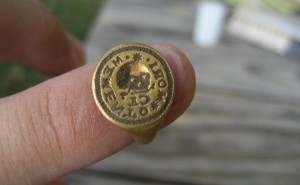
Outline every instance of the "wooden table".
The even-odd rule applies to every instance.
[[[87,44],[89,61],[97,62],[106,50],[122,42],[167,43],[174,44],[185,52],[194,65],[197,75],[197,90],[193,103],[187,112],[171,126],[158,134],[154,142],[146,146],[142,146],[134,144],[118,154],[88,168],[77,172],[67,177],[68,181],[75,185],[80,184],[130,185],[163,184],[191,185],[196,184],[245,185],[292,185],[300,184],[300,63],[282,57],[254,46],[225,34],[220,44],[213,49],[204,49],[197,46],[191,41],[195,11],[195,1],[183,0],[110,0],[95,24]]]

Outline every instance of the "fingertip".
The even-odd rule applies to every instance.
[[[27,2],[7,1],[0,7],[1,11],[1,15],[12,15],[10,16],[4,16],[0,17],[0,63],[12,63],[16,61],[50,76],[56,76],[83,65],[85,56],[83,48],[77,40],[68,34],[62,26],[45,6],[40,1],[30,0]]]
[[[170,65],[172,69],[174,75],[175,81],[175,93],[174,102],[172,106],[166,121],[166,125],[170,123],[176,119],[188,108],[191,103],[195,93],[196,85],[195,74],[194,69],[191,63],[188,58],[181,50],[174,46],[165,44],[156,44],[152,46],[159,51],[160,51],[162,55],[166,58]]]

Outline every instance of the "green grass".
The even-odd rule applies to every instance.
[[[75,37],[84,42],[87,36],[89,30],[97,14],[104,2],[104,0],[41,0],[53,13],[66,30],[75,36]],[[23,90],[35,85],[48,78],[34,70],[19,64],[0,64],[0,97],[7,96]]]
[[[93,23],[94,19],[97,14],[99,9],[103,3],[105,1],[103,0],[42,0],[42,2],[48,6],[51,10],[53,13],[65,28],[67,30],[80,40],[84,41],[85,39],[91,24]]]

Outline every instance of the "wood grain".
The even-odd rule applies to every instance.
[[[214,48],[208,49],[197,47],[192,41],[192,34],[195,11],[195,1],[185,0],[110,0],[95,25],[87,43],[89,61],[97,62],[104,52],[113,46],[122,42],[165,43],[174,44],[185,52],[193,64],[197,74],[197,90],[194,101],[188,111],[171,126],[159,133],[154,142],[146,146],[134,145],[114,156],[86,169],[97,174],[116,174],[130,178],[123,178],[115,180],[111,177],[104,177],[110,181],[104,184],[127,184],[135,179],[139,179],[138,184],[146,184],[152,180],[152,184],[181,184],[268,185],[295,185],[300,183],[300,62],[292,61],[239,40],[225,33],[220,44]],[[75,178],[95,178],[95,175],[86,174],[74,175]]]

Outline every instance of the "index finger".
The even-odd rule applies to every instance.
[[[86,166],[107,157],[120,150],[132,142],[132,140],[129,134],[109,123],[99,111],[94,101],[91,86],[93,73],[95,66],[94,64],[79,68],[73,71],[58,77],[54,78],[28,90],[10,97],[0,100],[0,115],[1,119],[0,124],[0,166],[0,179],[5,184],[19,184],[25,181],[29,184],[43,184],[54,180],[70,172]],[[174,73],[175,81],[176,85],[175,90],[175,99],[167,118],[164,124],[167,125],[178,117],[185,111],[192,100],[195,89],[195,75],[192,66],[182,52],[173,47],[169,46],[156,45],[155,47],[166,57]]]

